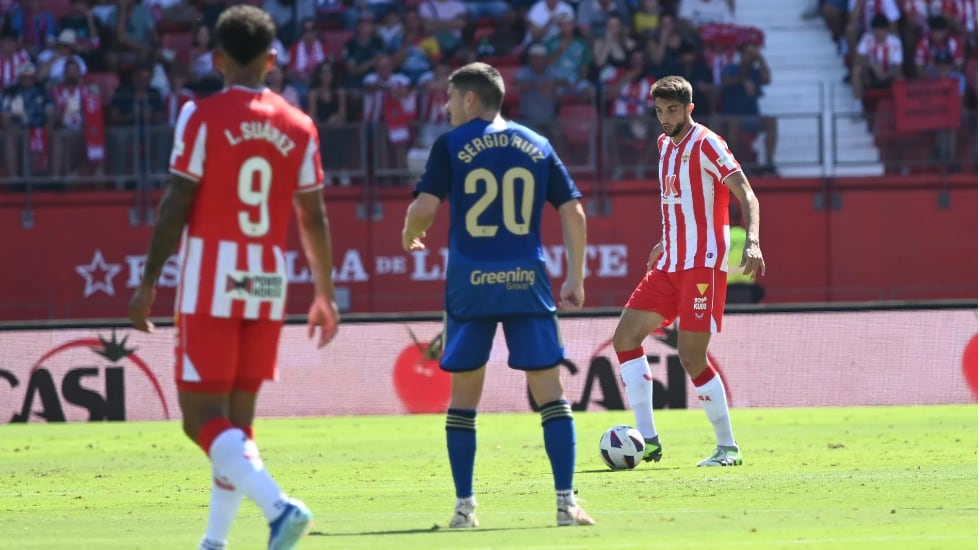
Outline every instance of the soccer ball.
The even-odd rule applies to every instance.
[[[610,428],[603,433],[599,444],[600,455],[607,466],[614,470],[633,469],[642,459],[645,448],[644,438],[638,430],[628,425],[618,425]]]

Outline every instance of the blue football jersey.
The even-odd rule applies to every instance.
[[[509,121],[490,122],[478,119],[457,127],[440,137],[432,147],[425,171],[415,189],[450,202],[449,250],[446,290],[446,311],[458,319],[501,318],[511,315],[552,315],[556,309],[544,261],[540,229],[545,201],[556,207],[582,196],[546,138],[523,126]]]

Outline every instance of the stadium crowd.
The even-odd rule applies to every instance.
[[[570,148],[594,138],[596,113],[605,119],[607,163],[617,168],[614,179],[633,167],[638,177],[648,174],[653,160],[634,167],[637,158],[656,157],[647,91],[657,77],[680,73],[695,84],[695,116],[718,130],[753,173],[775,173],[776,120],[760,112],[759,100],[772,76],[760,49],[765,39],[760,29],[735,25],[735,0],[355,0],[254,0],[278,23],[278,65],[268,74],[268,86],[308,113],[320,127],[323,157],[333,184],[350,185],[350,173],[368,155],[396,173],[407,168],[412,150],[424,151],[448,125],[443,110],[447,76],[455,66],[481,59],[498,66],[509,88],[504,113],[552,137],[560,147]],[[211,61],[213,25],[228,2],[221,0],[1,0],[0,71],[4,160],[0,178],[30,175],[124,174],[165,170],[170,129],[183,102],[215,92],[222,85]],[[909,21],[905,28],[909,37],[926,23],[936,27],[915,50],[916,72],[905,76],[928,77],[941,71],[963,73],[964,58],[975,49],[975,24],[959,11],[930,12],[937,2],[908,0],[900,9],[893,0],[848,0],[822,0],[819,6],[843,52],[860,65],[851,80],[857,97],[897,76],[892,63],[880,68],[879,48],[858,32],[875,26],[875,9],[884,9],[891,33],[900,19]],[[765,134],[763,153],[758,159],[752,146],[758,134]],[[941,45],[948,43],[954,63],[944,63]],[[366,151],[356,145],[361,132],[368,134]],[[945,0],[941,6],[967,4],[971,0]]]

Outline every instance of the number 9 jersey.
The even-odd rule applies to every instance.
[[[499,119],[495,122],[477,119],[459,126],[440,137],[433,145],[424,173],[416,188],[416,193],[428,193],[450,202],[449,249],[446,290],[446,312],[458,320],[501,318],[510,315],[553,315],[556,309],[545,264],[540,231],[544,203],[549,201],[555,208],[582,196],[546,138],[519,124]]]
[[[197,183],[198,189],[181,242],[180,253],[180,281],[175,304],[177,312],[221,318],[279,320],[283,318],[286,294],[286,266],[284,250],[294,194],[298,192],[322,192],[323,175],[316,127],[308,116],[268,89],[256,90],[233,85],[212,96],[185,104],[178,117],[170,163],[170,173]]]

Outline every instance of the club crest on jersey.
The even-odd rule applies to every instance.
[[[684,163],[688,163],[690,159],[690,152],[684,152],[681,159],[682,160],[682,164]]]
[[[677,185],[677,176],[673,174],[665,176],[663,183],[663,197],[679,197],[679,191]]]
[[[229,298],[236,299],[254,298],[265,300],[272,300],[284,298],[285,280],[280,274],[262,274],[237,271],[228,274],[226,279],[225,292]]]

